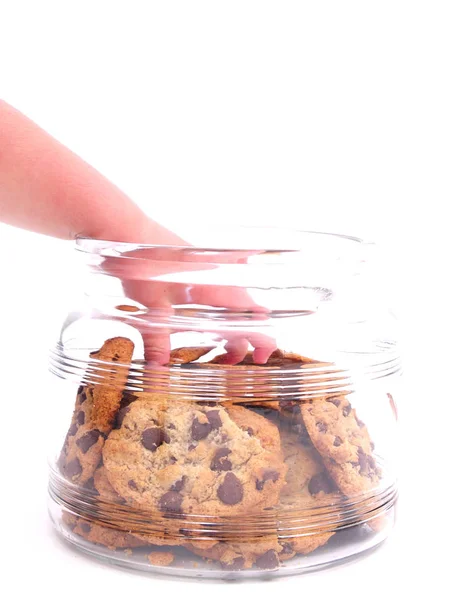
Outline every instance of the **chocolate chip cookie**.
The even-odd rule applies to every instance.
[[[207,347],[205,346],[199,346],[197,347],[185,347],[174,349],[170,352],[170,364],[184,364],[194,362],[214,349],[212,346]]]
[[[72,420],[58,464],[65,477],[71,481],[83,484],[91,479],[101,458],[101,454],[105,439],[112,428],[120,403],[123,388],[125,384],[128,370],[126,366],[117,366],[130,364],[134,347],[133,342],[126,338],[118,337],[107,340],[99,351],[90,353],[90,357],[103,362],[93,364],[88,370],[90,378],[99,380],[97,384],[83,386],[79,388]]]
[[[292,394],[292,390],[297,391],[301,386],[299,372],[305,374],[308,369],[307,381],[312,380],[315,385],[321,381],[323,376],[316,373],[316,368],[325,365],[320,361],[291,352],[287,352],[277,349],[270,356],[265,364],[254,363],[253,352],[248,352],[244,359],[237,364],[230,364],[228,354],[222,354],[205,363],[201,363],[199,367],[213,368],[218,370],[219,381],[223,384],[224,395],[233,402],[244,402],[251,406],[261,406],[269,408],[279,408],[279,401],[283,401],[284,396],[289,399]],[[287,386],[281,375],[284,369],[290,372]]]
[[[237,365],[266,366],[281,366],[295,363],[300,364],[308,364],[319,363],[320,361],[291,352],[286,352],[279,349],[276,349],[270,356],[265,364],[254,363],[253,352],[248,352],[242,361],[240,361]],[[215,357],[206,364],[229,364],[228,355],[226,354],[222,354]]]
[[[132,548],[145,546],[146,542],[125,531],[120,530],[104,526],[71,514],[64,511],[62,517],[64,524],[74,533],[82,537],[88,541],[96,544],[100,544],[114,550],[118,548]]]
[[[119,511],[110,510],[105,511],[103,506],[97,517],[84,515],[78,516],[63,510],[62,520],[71,531],[87,540],[97,544],[101,544],[113,549],[118,548],[150,546],[179,546],[181,542],[179,529],[168,529],[162,521],[151,523],[152,533],[144,532],[150,523],[137,519],[135,514],[130,510],[128,514],[125,506]]]
[[[381,472],[377,465],[372,452],[374,447],[365,424],[358,418],[355,410],[345,396],[334,396],[301,404],[301,414],[306,428],[315,447],[321,455],[327,470],[342,492],[348,495],[360,493],[374,489],[380,481]]]
[[[278,434],[271,423],[254,422],[254,416],[241,407],[236,411],[219,406],[213,407],[178,401],[163,401],[159,395],[152,398],[151,394],[130,404],[119,429],[112,431],[104,445],[103,458],[108,478],[117,493],[129,503],[170,516],[188,514],[221,516],[242,514],[276,504],[284,481],[286,469],[279,448]],[[255,432],[263,429],[263,434],[258,437]],[[249,421],[243,424],[245,413]],[[247,430],[253,423],[253,432]]]
[[[124,503],[124,500],[116,492],[110,483],[104,466],[99,466],[96,470],[93,477],[93,486],[98,495],[100,499],[112,504],[118,504],[120,505]]]
[[[197,555],[214,560],[219,561],[223,569],[234,570],[247,569],[253,567],[268,569],[277,568],[282,560],[286,560],[298,554],[309,554],[326,543],[334,535],[333,524],[324,525],[321,517],[311,511],[318,509],[338,511],[333,506],[341,503],[342,497],[333,481],[327,473],[320,456],[314,447],[306,432],[301,435],[290,428],[282,428],[280,433],[285,462],[288,468],[286,479],[279,502],[273,509],[273,529],[276,533],[259,534],[256,539],[245,540],[245,529],[247,525],[243,517],[239,525],[239,533],[234,540],[224,540],[204,539],[185,542],[184,546]],[[265,516],[269,518],[271,512],[267,512]]]
[[[309,439],[304,435],[298,435],[296,431],[282,429],[281,434],[282,446],[287,467],[286,484],[283,488],[279,504],[279,517],[280,523],[279,540],[283,547],[281,558],[285,558],[292,554],[308,554],[326,543],[334,533],[333,529],[334,523],[323,524],[323,511],[338,513],[338,504],[342,502],[342,497],[333,481],[328,474],[321,458]]]
[[[195,554],[202,557],[218,561],[224,570],[241,570],[256,567],[260,569],[268,570],[277,569],[280,565],[280,556],[284,551],[283,546],[280,544],[276,535],[263,538],[233,543],[220,541],[209,544],[198,541],[185,544],[185,547]]]

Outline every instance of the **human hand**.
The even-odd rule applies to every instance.
[[[206,333],[217,343],[224,341],[226,353],[224,363],[235,364],[244,359],[250,343],[254,348],[253,361],[263,365],[276,348],[275,340],[260,332],[268,311],[255,303],[245,287],[236,284],[241,277],[238,272],[256,252],[220,250],[211,252],[189,247],[141,247],[135,250],[122,253],[117,257],[108,257],[100,267],[102,271],[114,276],[121,276],[125,296],[138,303],[148,310],[144,318],[130,316],[129,322],[138,327],[144,340],[145,358],[150,362],[162,365],[168,364],[170,357],[170,334],[184,330],[182,325],[175,325],[182,319],[187,319],[186,329],[192,326],[192,319],[202,315],[198,327],[204,333],[204,323],[208,324]],[[223,284],[220,270],[231,265],[236,266],[232,283]]]
[[[176,275],[214,269],[225,263],[238,264],[245,263],[252,254],[225,251],[215,253],[214,261],[205,262],[203,253],[187,252],[188,243],[150,218],[122,192],[94,169],[5,102],[0,100],[0,221],[41,233],[65,239],[73,239],[80,236],[116,241],[125,241],[159,246],[139,251],[151,254],[150,259],[128,262],[126,275],[121,275],[125,294],[151,310],[148,322],[138,322],[143,338],[147,360],[163,364],[168,363],[172,327],[164,327],[170,315],[181,306],[195,305],[227,309],[236,313],[246,312],[246,318],[265,319],[266,311],[254,303],[245,288],[235,285],[212,285],[187,279],[178,281]],[[245,356],[249,342],[255,347],[254,361],[264,363],[276,346],[273,340],[259,333],[221,327],[211,333],[224,340],[229,363],[237,363]],[[112,262],[108,259],[107,269],[112,267]]]

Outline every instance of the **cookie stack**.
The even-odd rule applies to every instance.
[[[220,564],[222,569],[236,570],[252,568],[273,569],[297,554],[308,554],[327,543],[342,522],[340,515],[347,499],[369,493],[378,486],[381,474],[375,460],[368,430],[344,395],[297,401],[271,400],[265,402],[222,398],[219,402],[180,399],[168,393],[129,393],[125,391],[127,367],[131,362],[134,346],[127,338],[114,338],[106,341],[99,351],[91,355],[90,383],[79,388],[72,419],[58,463],[61,476],[84,497],[83,508],[63,512],[63,523],[75,534],[92,543],[114,548],[152,547],[148,560],[153,564],[173,564],[179,548]],[[170,362],[180,365],[196,361],[212,349],[206,347],[173,350]],[[276,351],[270,360],[273,368],[287,364],[300,365],[311,359]],[[225,366],[228,370],[239,369],[243,379],[245,365],[251,365],[251,354],[239,366]],[[210,363],[195,363],[198,369],[207,369]],[[220,358],[211,362],[219,366]],[[160,552],[154,546],[164,546]]]

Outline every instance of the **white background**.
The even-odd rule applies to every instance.
[[[449,138],[449,22],[447,1],[327,2],[168,1],[160,2],[38,1],[3,0],[0,4],[0,94],[92,164],[137,201],[154,218],[188,237],[189,226],[214,222],[285,225],[357,235],[378,241],[389,257],[394,276],[394,303],[398,305],[403,322],[406,395],[402,404],[402,469],[400,519],[393,538],[374,554],[358,562],[321,573],[277,581],[232,585],[143,577],[97,564],[68,548],[53,535],[46,514],[46,446],[41,425],[50,418],[46,405],[46,353],[71,296],[71,244],[0,226],[1,295],[0,300],[0,352],[2,419],[0,442],[2,531],[2,586],[10,586],[9,598],[39,592],[51,598],[162,596],[228,597],[232,594],[294,594],[336,598],[360,595],[367,598],[425,591],[431,598],[446,598],[444,565],[447,561],[447,452],[448,392],[443,382],[447,361],[447,221]]]

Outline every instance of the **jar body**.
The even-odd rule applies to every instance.
[[[50,515],[58,531],[70,542],[96,556],[128,567],[192,576],[230,578],[289,574],[306,571],[351,558],[384,541],[394,523],[396,495],[396,404],[400,391],[400,370],[394,321],[380,302],[368,308],[354,286],[340,285],[342,275],[332,279],[333,285],[310,285],[310,270],[285,265],[291,257],[250,252],[245,256],[216,251],[195,251],[195,259],[179,261],[179,250],[165,252],[99,244],[87,251],[91,283],[82,303],[73,308],[50,358],[54,375],[54,411],[57,415],[50,460]],[[162,299],[168,287],[172,285],[169,309]],[[154,348],[163,359],[155,360]],[[261,360],[261,348],[269,349]]]

